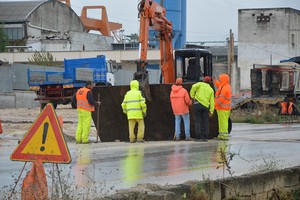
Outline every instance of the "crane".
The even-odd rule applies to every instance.
[[[100,32],[102,35],[107,36],[111,36],[111,31],[117,30],[122,28],[122,24],[117,23],[113,22],[109,22],[108,19],[106,8],[105,6],[85,6],[82,8],[82,12],[80,18],[88,32],[91,30],[95,30]],[[93,9],[101,9],[101,19],[93,19],[88,17],[87,15],[87,11]]]

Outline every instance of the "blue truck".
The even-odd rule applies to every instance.
[[[71,99],[78,89],[85,86],[86,81],[91,80],[96,86],[103,85],[114,85],[113,65],[111,61],[107,61],[105,55],[101,55],[96,57],[91,58],[69,59],[64,59],[64,71],[28,70],[28,78],[29,90],[32,90],[36,92],[37,96],[34,100],[40,101],[41,107],[42,108],[48,103],[52,103],[55,109],[59,103],[65,105],[71,103],[72,107],[76,109],[76,103],[72,102]]]

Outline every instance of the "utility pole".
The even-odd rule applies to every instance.
[[[228,41],[228,74],[230,78],[230,82],[232,89],[232,93],[235,94],[236,92],[236,67],[234,67],[234,36],[231,29],[230,28],[230,33]]]
[[[234,38],[231,28],[230,31],[230,35],[228,41],[228,74],[230,77],[231,79],[232,70],[232,66],[234,62]]]

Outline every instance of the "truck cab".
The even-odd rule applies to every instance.
[[[116,71],[116,64],[115,62],[111,60],[107,60],[106,63],[107,73],[106,75],[107,85],[111,85],[114,86],[115,84],[115,78],[114,74]]]

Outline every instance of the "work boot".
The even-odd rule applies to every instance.
[[[175,136],[174,141],[180,141],[181,139],[177,137],[176,138]]]
[[[135,140],[130,140],[130,143],[135,143],[137,141]]]
[[[188,137],[184,140],[189,141],[194,141],[194,139],[190,137]]]
[[[143,139],[138,139],[137,142],[140,143],[144,143],[146,141]]]

